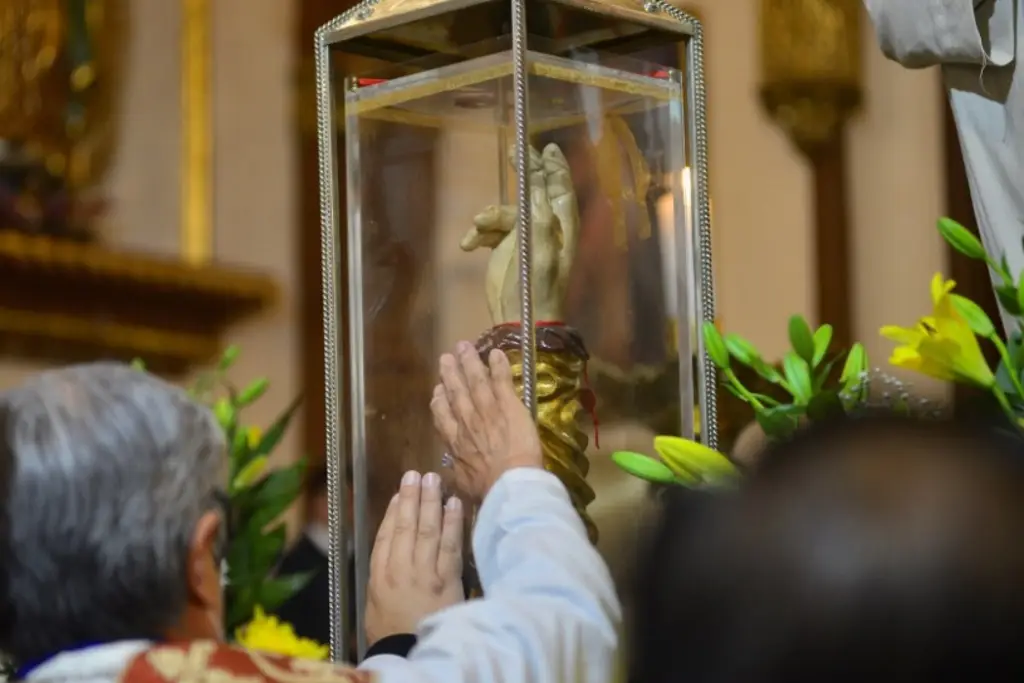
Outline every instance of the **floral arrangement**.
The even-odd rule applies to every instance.
[[[721,334],[713,324],[705,322],[702,331],[706,352],[718,370],[723,386],[752,408],[756,420],[770,441],[790,436],[800,424],[849,413],[872,404],[872,388],[880,383],[883,388],[881,399],[886,408],[905,411],[932,410],[927,400],[912,405],[909,391],[899,380],[869,369],[865,347],[857,342],[847,351],[831,350],[832,328],[826,324],[814,329],[799,315],[790,317],[788,330],[791,349],[785,353],[779,366],[768,363],[749,341],[735,334]],[[955,249],[970,258],[985,262],[1001,280],[994,290],[1004,310],[1019,320],[1008,340],[1004,340],[991,320],[975,302],[954,292],[955,283],[936,274],[931,283],[932,311],[910,327],[884,326],[881,335],[897,343],[889,364],[944,380],[972,385],[990,392],[1009,420],[1024,429],[1024,344],[1020,327],[1024,316],[1024,279],[1015,279],[1004,256],[998,262],[987,254],[979,239],[957,222],[944,217],[938,223],[939,234]],[[613,453],[613,462],[630,474],[655,483],[696,487],[719,486],[735,481],[741,473],[727,457],[693,440],[659,435],[653,445],[658,458],[626,451]],[[748,367],[788,397],[783,400],[749,390],[733,371],[736,364]],[[980,347],[983,341],[994,346],[1001,360],[996,370],[990,368]],[[835,370],[840,359],[844,361],[838,376]]]
[[[215,367],[199,376],[189,392],[195,399],[210,406],[225,434],[229,449],[229,474],[227,495],[230,502],[230,539],[226,556],[225,619],[226,632],[236,634],[240,642],[281,654],[293,654],[297,648],[294,631],[265,614],[265,610],[275,610],[312,578],[307,574],[275,575],[274,570],[286,546],[286,525],[282,516],[300,496],[307,462],[303,458],[286,467],[269,468],[269,458],[283,437],[299,405],[298,398],[264,431],[243,421],[244,410],[260,399],[270,387],[267,378],[259,378],[239,389],[226,376],[241,352],[237,346],[230,346],[224,353]],[[318,651],[315,643],[302,642],[302,657]],[[273,649],[267,645],[276,641],[283,649]],[[144,365],[137,360],[133,365],[144,371]]]
[[[978,238],[957,222],[945,217],[938,222],[939,233],[951,247],[970,258],[985,262],[1001,282],[995,286],[995,292],[1002,309],[1017,320],[1005,340],[991,320],[975,302],[954,292],[955,283],[936,274],[931,283],[932,311],[910,327],[887,326],[882,328],[882,335],[898,344],[889,361],[894,365],[940,379],[974,386],[989,392],[1011,423],[1018,428],[1024,427],[1024,352],[1022,348],[1021,323],[1024,318],[1024,279],[1013,277],[1004,254],[998,261],[988,255]],[[982,351],[982,342],[989,344],[997,351],[1000,361],[993,371]]]
[[[703,324],[702,333],[708,355],[717,367],[724,387],[752,408],[757,421],[769,439],[786,438],[804,421],[824,419],[850,410],[864,401],[868,392],[867,356],[862,345],[856,343],[847,353],[832,350],[832,327],[826,324],[813,330],[802,316],[794,315],[789,319],[788,332],[791,349],[785,353],[780,368],[770,364],[750,341],[734,333],[722,335],[712,322]],[[653,444],[660,460],[636,453],[620,451],[611,456],[618,466],[633,475],[656,483],[674,483],[691,487],[715,486],[734,481],[740,472],[725,456],[695,441],[676,437],[658,436]],[[779,390],[787,398],[781,399],[755,392],[746,387],[735,372],[735,364],[746,366]],[[841,372],[836,378],[835,370],[840,359],[845,361]]]
[[[266,615],[261,607],[257,606],[252,620],[235,632],[236,643],[248,649],[310,660],[325,660],[329,657],[330,647],[309,639],[297,636],[291,625],[280,621],[275,617]]]

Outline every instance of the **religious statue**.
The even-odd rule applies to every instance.
[[[83,239],[90,237],[91,222],[104,206],[98,187],[112,160],[115,133],[116,73],[120,64],[127,6],[124,0],[4,0],[0,21],[0,224],[3,228]]]
[[[596,528],[585,509],[595,496],[585,479],[590,465],[585,456],[588,439],[576,422],[580,408],[593,410],[593,396],[585,382],[585,370],[589,356],[580,333],[564,323],[567,288],[579,241],[579,219],[577,201],[568,163],[559,145],[550,143],[540,152],[531,147],[528,167],[531,214],[533,295],[535,326],[538,424],[547,468],[564,482],[592,540],[596,540]],[[459,246],[466,252],[485,247],[492,249],[486,272],[486,296],[493,327],[479,338],[476,347],[484,358],[495,347],[508,355],[518,387],[522,386],[521,327],[519,318],[521,295],[516,244],[517,212],[514,207],[491,205],[479,213]]]

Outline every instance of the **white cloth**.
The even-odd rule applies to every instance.
[[[521,469],[508,472],[493,487],[479,512],[472,542],[485,598],[452,607],[425,620],[418,630],[418,643],[407,659],[385,654],[368,659],[360,667],[378,673],[380,683],[606,683],[613,678],[621,615],[609,571],[590,542],[561,482],[543,470]]]
[[[911,69],[941,64],[958,130],[980,232],[987,251],[998,260],[1005,254],[1015,276],[1024,268],[1024,134],[1024,35],[1024,3],[1020,0],[865,0],[884,54]],[[1004,316],[1008,330],[1010,321]]]
[[[48,660],[31,671],[25,678],[30,683],[114,683],[119,680],[126,667],[133,658],[152,644],[147,641],[125,641],[62,653]]]

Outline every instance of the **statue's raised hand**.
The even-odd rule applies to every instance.
[[[576,251],[579,233],[578,207],[567,160],[559,147],[551,142],[540,154],[531,146],[528,165],[531,213],[532,255],[532,274],[534,317],[537,321],[563,321],[566,289]],[[496,325],[520,320],[520,288],[517,253],[517,212],[515,207],[490,205],[474,218],[474,227],[470,229],[460,243],[461,250],[470,251],[483,247],[493,249],[486,272],[486,295],[492,321]],[[514,148],[509,155],[514,166]]]

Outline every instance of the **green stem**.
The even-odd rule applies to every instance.
[[[731,369],[725,369],[724,371],[726,378],[737,392],[752,406],[757,410],[765,410],[764,406],[739,380]]]
[[[986,255],[985,260],[988,265],[998,274],[1005,284],[1015,286],[1015,279],[1010,273],[1003,268],[1001,264],[991,257]]]
[[[1002,408],[1013,424],[1018,424],[1018,415],[1016,414],[1011,406],[1005,393],[998,385],[993,385],[992,392]]]
[[[1006,368],[1015,391],[1019,397],[1024,398],[1024,386],[1021,382],[1016,364],[1011,358],[1008,349],[996,333],[994,333],[987,338],[995,345],[1001,357]]]

